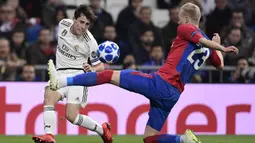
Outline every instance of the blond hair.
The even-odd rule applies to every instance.
[[[189,17],[194,22],[199,23],[201,17],[201,13],[200,8],[196,5],[192,3],[186,3],[180,8],[181,10],[184,14],[185,15]]]

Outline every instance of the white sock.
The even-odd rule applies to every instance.
[[[67,85],[67,77],[65,76],[61,76],[57,79],[59,79],[58,83],[59,85],[59,87],[66,87]]]
[[[102,126],[95,121],[89,117],[85,115],[78,114],[74,122],[74,124],[81,126],[90,130],[93,131],[97,132],[99,135],[103,135],[103,130]]]
[[[50,134],[54,135],[54,132],[56,128],[56,123],[57,119],[55,110],[54,106],[50,105],[45,105],[44,108],[43,118],[44,120],[44,129],[46,134]]]

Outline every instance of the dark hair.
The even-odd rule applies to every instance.
[[[163,49],[164,48],[160,45],[156,43],[153,43],[153,45],[151,47],[150,53],[151,52],[156,48],[161,48],[161,49],[164,53]]]
[[[143,26],[145,27],[141,28],[140,35],[141,37],[144,33],[145,35],[145,32],[151,31],[151,33],[152,31],[154,36],[154,32],[152,28],[153,27],[147,26]]]
[[[15,28],[14,30],[13,28],[12,35],[16,33],[24,33],[25,35],[25,30],[21,28]]]
[[[90,23],[94,23],[96,21],[97,17],[93,12],[91,8],[92,7],[90,7],[86,5],[81,5],[77,8],[76,9],[74,14],[74,18],[76,19],[83,15],[85,15],[87,19],[88,19],[92,22]]]
[[[242,13],[243,15],[243,11],[240,9],[236,9],[232,10],[232,15],[235,13]]]
[[[237,58],[237,62],[241,60],[245,60],[248,61],[246,57],[244,56],[240,56]]]
[[[54,19],[56,23],[60,21],[56,21],[56,19],[58,12],[63,12],[64,16],[64,18],[68,18],[67,12],[66,11],[66,7],[62,6],[60,6],[56,8],[55,15]]]

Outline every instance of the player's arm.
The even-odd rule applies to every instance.
[[[179,36],[185,40],[188,41],[190,41],[196,44],[200,44],[206,47],[211,49],[220,51],[228,53],[233,52],[237,54],[238,54],[238,49],[234,46],[226,47],[226,48],[219,44],[213,41],[209,40],[205,38],[201,34],[198,30],[198,29],[191,25],[187,24],[183,24],[178,27],[177,32],[178,36]]]
[[[89,57],[92,67],[91,66],[92,70],[92,71],[96,72],[103,71],[104,69],[104,65],[99,59],[98,54],[97,56],[98,44],[96,40],[95,40],[92,34],[88,31],[87,34],[88,35],[90,40],[88,42],[90,50],[90,59]]]
[[[210,57],[210,60],[212,64],[215,68],[219,70],[222,69],[223,69],[224,65],[224,59],[222,54],[221,51],[216,50],[212,50],[212,53]],[[218,33],[215,33],[212,39],[212,41],[217,42],[215,43],[221,44],[221,39]]]

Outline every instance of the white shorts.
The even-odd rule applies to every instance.
[[[75,104],[79,104],[83,109],[86,106],[87,102],[88,91],[87,87],[81,86],[69,86],[67,87],[66,87],[56,90],[60,93],[62,97],[62,99],[66,98],[67,99],[67,103]]]
[[[62,101],[65,97],[67,99],[67,103],[75,104],[79,104],[83,108],[85,107],[87,103],[88,91],[87,87],[81,86],[66,86],[68,87],[61,88],[56,91],[59,92],[62,97]],[[61,74],[67,76],[73,76],[79,74],[84,73],[83,71],[69,70],[66,70],[62,71],[58,71],[58,74]]]

